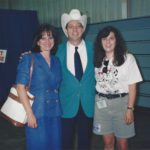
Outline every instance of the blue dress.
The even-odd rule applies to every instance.
[[[25,54],[19,63],[17,70],[16,84],[22,84],[27,85],[29,81],[30,77],[30,67],[32,58],[33,56],[34,61],[33,70],[30,87],[30,91],[35,97],[34,103],[33,103],[32,107],[33,113],[34,113],[37,120],[38,127],[36,128],[31,128],[26,125],[25,127],[26,135],[27,150],[60,150],[61,144],[61,110],[58,92],[62,76],[61,75],[61,69],[59,59],[55,56],[51,55],[50,58],[51,61],[49,66],[42,55],[39,53],[36,53],[32,54]]]

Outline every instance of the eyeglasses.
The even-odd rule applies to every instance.
[[[103,73],[107,73],[108,69],[109,60],[106,61],[106,60],[103,62],[104,66],[102,70]]]

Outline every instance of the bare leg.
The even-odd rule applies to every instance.
[[[118,150],[128,150],[128,143],[127,139],[123,138],[118,138],[117,140]]]
[[[113,134],[109,134],[107,135],[103,135],[104,146],[104,150],[114,150],[115,138]]]

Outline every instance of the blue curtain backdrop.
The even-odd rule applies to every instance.
[[[27,51],[31,49],[33,40],[33,36],[37,28],[38,24],[38,20],[36,11],[32,11],[12,10],[0,10],[0,49],[5,49],[7,50],[7,54],[5,63],[0,63],[0,102],[5,101],[9,92],[10,88],[15,81],[17,64],[18,64],[20,54],[25,51]]]

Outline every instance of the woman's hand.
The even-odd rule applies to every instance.
[[[37,122],[34,114],[32,112],[28,114],[27,113],[27,118],[28,126],[31,128],[37,128]]]
[[[126,113],[125,111],[124,119],[126,124],[130,124],[134,122],[134,114],[132,110],[127,109]]]
[[[132,84],[131,84],[127,87],[129,88],[128,103],[126,107],[127,107],[127,111],[125,112],[124,119],[126,124],[130,124],[134,122],[134,113],[133,113],[135,101],[136,99],[136,83]]]

